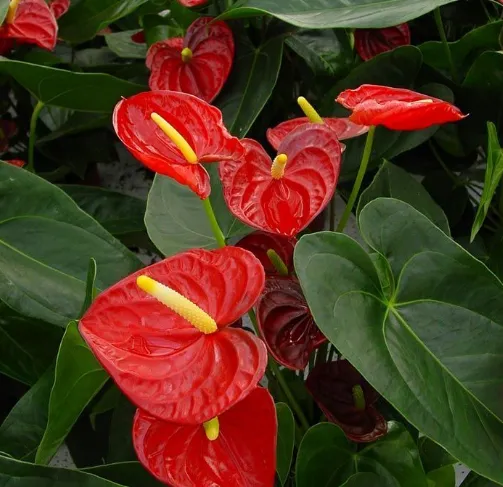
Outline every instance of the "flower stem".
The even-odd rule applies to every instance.
[[[28,150],[28,163],[25,169],[31,172],[35,172],[34,163],[34,153],[36,137],[36,127],[37,123],[40,113],[44,106],[43,102],[39,100],[35,106],[31,116],[30,125],[29,137]]]
[[[376,126],[371,126],[368,132],[359,170],[353,187],[345,209],[340,221],[339,222],[337,228],[337,232],[342,232],[346,225],[350,215],[359,193],[363,179],[365,175],[368,164],[371,154],[375,130]]]
[[[203,200],[202,199],[203,206],[207,215],[210,225],[216,240],[219,247],[225,247],[226,245],[225,238],[217,220],[210,201],[209,197]]]
[[[434,16],[438,32],[443,45],[444,46],[445,54],[447,57],[449,65],[452,78],[455,83],[458,83],[458,78],[456,69],[452,58],[452,54],[448,43],[441,15],[440,9],[438,6],[434,11]]]

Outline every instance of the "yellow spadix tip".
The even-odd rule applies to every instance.
[[[138,287],[148,294],[153,297],[183,318],[204,334],[210,334],[216,332],[218,328],[214,319],[194,303],[176,291],[166,286],[147,276],[143,275],[137,278],[136,282]]]
[[[285,168],[288,158],[286,154],[279,154],[275,158],[271,167],[271,176],[275,179],[280,179],[284,176]]]
[[[311,104],[309,103],[305,97],[300,96],[297,100],[298,104],[311,123],[316,123],[321,124],[325,123],[321,117]]]
[[[8,11],[5,20],[6,23],[11,23],[14,21],[17,9],[20,2],[20,0],[11,0],[9,4]]]
[[[185,63],[187,63],[191,61],[193,54],[191,49],[187,47],[185,47],[181,52],[182,61]]]
[[[218,438],[219,434],[219,422],[218,417],[216,417],[204,423],[203,424],[204,429],[207,437],[209,441],[214,441]]]
[[[196,154],[190,145],[187,141],[173,126],[157,113],[153,112],[151,114],[151,118],[154,122],[163,132],[176,146],[180,151],[185,158],[188,163],[193,164],[198,164],[198,159]]]

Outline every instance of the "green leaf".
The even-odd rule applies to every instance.
[[[186,29],[199,17],[198,13],[184,6],[179,2],[172,2],[170,6],[170,15],[174,20],[182,29]]]
[[[83,469],[82,471],[93,474],[99,477],[118,483],[126,485],[129,487],[162,487],[165,485],[154,478],[151,474],[147,472],[139,462],[121,462],[106,465],[87,468]]]
[[[9,307],[26,316],[62,326],[78,316],[85,293],[85,283],[89,259],[93,257],[98,265],[97,288],[104,289],[142,266],[140,261],[129,251],[74,203],[61,189],[30,173],[0,161],[0,198],[10,204],[0,206],[0,297]]]
[[[12,409],[0,427],[0,451],[6,452],[11,456],[23,460],[30,461],[34,460],[36,451],[42,439],[47,423],[47,409],[50,393],[54,378],[54,367],[50,366],[47,370],[33,386],[21,398]]]
[[[492,122],[487,122],[488,136],[487,161],[484,183],[484,186],[475,218],[472,228],[470,240],[472,242],[482,226],[490,208],[491,202],[497,189],[503,174],[503,150],[499,144],[498,133],[496,127]]]
[[[456,487],[456,479],[454,467],[452,465],[448,465],[432,471],[427,474],[428,481],[431,482],[432,487]]]
[[[276,411],[278,423],[277,454],[277,459],[276,470],[282,486],[285,484],[289,476],[292,459],[295,440],[295,421],[292,412],[286,403],[276,403]]]
[[[330,423],[320,423],[310,428],[303,438],[299,448],[296,466],[296,487],[310,487],[315,486],[338,487],[351,477],[354,473],[361,472],[373,473],[383,477],[379,485],[388,486],[427,487],[426,476],[420,463],[416,446],[408,431],[400,423],[390,422],[388,434],[374,443],[365,447],[358,451],[356,444],[349,441],[339,427]],[[356,486],[359,484],[348,484]]]
[[[0,485],[22,487],[74,487],[78,486],[93,487],[127,487],[101,478],[89,473],[77,470],[42,466],[24,462],[3,456],[0,456]]]
[[[448,222],[446,217],[442,210],[434,201],[425,188],[408,173],[403,169],[390,163],[385,161],[379,170],[370,186],[361,194],[359,202],[357,214],[371,201],[379,197],[391,197],[408,203],[426,216],[436,225],[447,234],[450,234]]]
[[[497,484],[489,480],[478,475],[474,472],[471,472],[462,483],[461,487],[496,487],[501,484]]]
[[[170,256],[182,251],[194,248],[217,248],[218,244],[213,234],[201,201],[191,190],[169,178],[160,175],[156,175],[148,197],[145,222],[150,239],[165,256]],[[217,220],[226,239],[236,236],[242,236],[251,232],[251,229],[243,224],[232,215],[227,208],[223,199],[220,180],[218,179],[216,165],[207,165],[206,167],[211,176],[212,190],[210,197]]]
[[[291,0],[287,2],[280,2],[276,0],[249,0],[242,3],[237,7],[227,11],[219,18],[226,19],[231,19],[247,17],[263,14],[270,14],[286,22],[300,27],[321,29],[326,28],[380,28],[396,25],[419,17],[431,11],[439,6],[451,3],[457,0],[416,0],[412,3],[408,0],[368,0],[363,3],[359,0],[312,0],[308,2],[301,0]]]
[[[387,480],[373,473],[357,473],[351,476],[341,487],[390,487],[397,484],[388,482]]]
[[[254,47],[249,40],[243,40],[236,46],[236,55],[233,68],[224,90],[215,103],[222,111],[226,126],[231,133],[240,138],[245,136],[269,99],[277,81],[281,65],[283,49],[283,38],[275,37],[258,48]]]
[[[178,25],[171,15],[167,16],[153,15],[146,15],[142,20],[146,43],[149,46],[159,41],[174,37],[183,37],[185,30]]]
[[[10,0],[0,0],[0,25],[2,24],[7,14],[10,2]]]
[[[0,73],[11,76],[37,99],[46,104],[82,111],[93,112],[111,113],[121,97],[127,97],[146,90],[145,86],[135,84],[103,73],[79,73],[51,67],[22,62],[0,57]]]
[[[97,265],[95,259],[91,257],[89,261],[88,270],[86,279],[85,298],[79,316],[80,319],[85,313],[90,306],[96,295],[97,291],[95,287],[95,283],[97,274]]]
[[[69,42],[76,44],[84,42],[93,38],[97,32],[114,22],[132,12],[141,5],[147,2],[147,0],[85,0],[79,2],[72,6],[68,12],[58,21],[59,27],[58,36]]]
[[[101,396],[96,402],[93,406],[91,411],[89,415],[91,424],[94,430],[96,428],[96,416],[112,411],[117,407],[122,396],[120,390],[113,383]]]
[[[125,462],[137,459],[134,449],[131,432],[132,430],[134,416],[137,408],[124,396],[122,395],[113,413],[111,422],[108,446],[107,463]]]
[[[147,52],[147,48],[146,44],[137,43],[132,40],[133,35],[142,31],[137,29],[135,30],[130,30],[104,35],[108,47],[117,55],[122,58],[139,59],[145,59]]]
[[[499,393],[503,380],[500,373],[503,361],[500,344],[503,340],[503,284],[482,264],[452,240],[423,215],[406,203],[393,199],[379,198],[369,203],[360,213],[359,222],[362,235],[370,247],[386,259],[396,285],[390,298],[382,289],[376,270],[370,257],[355,241],[344,235],[326,232],[302,237],[295,250],[295,266],[310,308],[317,324],[330,341],[409,422],[470,468],[503,483],[503,471],[498,460],[503,447],[503,405]],[[452,434],[453,424],[456,428],[456,435]]]
[[[55,378],[50,397],[47,427],[36,454],[36,464],[47,464],[58,449],[86,406],[102,388],[109,377],[99,364],[79,334],[76,322],[70,322],[67,328],[61,344],[56,363]]]
[[[426,472],[428,472],[439,469],[442,467],[455,464],[457,460],[439,445],[428,438],[423,436],[418,440],[418,446],[423,466]]]

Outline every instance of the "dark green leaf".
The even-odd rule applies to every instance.
[[[117,55],[107,47],[100,48],[89,48],[76,51],[74,57],[73,64],[82,68],[95,69],[104,67],[112,64],[117,61]]]
[[[295,421],[292,412],[286,403],[276,403],[276,411],[278,422],[277,455],[276,471],[283,487],[288,478],[290,471],[295,440]]]
[[[147,87],[116,78],[107,74],[95,73],[78,73],[60,69],[32,64],[0,57],[0,73],[10,75],[36,98],[46,104],[82,111],[110,113],[122,96],[127,97],[142,91],[146,91]]]
[[[457,463],[457,460],[439,445],[428,438],[423,436],[418,440],[418,446],[423,466],[426,472],[428,472],[439,469],[439,468]]]
[[[478,475],[474,472],[471,472],[461,485],[461,487],[497,487],[501,484],[497,484],[489,480]]]
[[[91,257],[89,261],[88,272],[87,272],[85,293],[85,297],[79,317],[80,318],[84,315],[94,299],[97,293],[97,291],[95,287],[95,283],[97,274],[97,265],[95,259]]]
[[[110,429],[108,450],[107,463],[126,462],[137,459],[133,445],[131,432],[136,408],[126,397],[122,395],[113,413]]]
[[[108,379],[108,375],[99,364],[79,334],[76,322],[70,322],[63,337],[57,359],[54,383],[51,393],[49,404],[48,422],[43,438],[38,448],[36,456],[36,464],[47,464],[63,442],[66,436],[86,406],[100,390]]]
[[[146,44],[138,43],[132,40],[133,35],[142,31],[138,30],[129,30],[105,35],[105,40],[108,46],[114,53],[120,57],[127,58],[145,59],[147,51],[147,47]]]
[[[423,186],[404,170],[386,161],[376,175],[372,183],[362,194],[360,198],[357,213],[359,214],[366,204],[379,197],[391,197],[408,203],[426,216],[436,225],[446,233],[450,233],[447,219],[441,208],[437,205]]]
[[[263,14],[270,14],[286,22],[300,27],[321,29],[326,28],[376,28],[392,26],[417,18],[431,11],[436,7],[450,3],[457,0],[416,0],[412,3],[408,0],[368,0],[363,3],[359,0],[312,0],[308,2],[301,0],[291,0],[287,2],[280,2],[276,0],[249,0],[223,14],[222,18],[230,19],[246,17]]]
[[[376,474],[372,473],[357,473],[351,476],[341,487],[390,487],[397,484],[388,482],[387,480],[382,477],[380,477]]]
[[[143,26],[147,45],[150,46],[156,42],[175,37],[180,37],[184,35],[184,29],[177,24],[171,15],[167,16],[153,15],[148,15],[143,18]]]
[[[180,2],[171,2],[170,9],[170,15],[175,21],[182,29],[187,29],[199,16],[196,12],[188,8],[183,6]]]
[[[456,485],[455,471],[453,465],[448,465],[432,471],[427,474],[428,481],[430,482],[431,487],[455,487]]]
[[[0,207],[0,299],[21,314],[62,326],[78,316],[85,293],[85,282],[89,258],[95,258],[99,269],[96,284],[98,288],[104,289],[140,267],[140,261],[74,203],[72,199],[60,189],[35,175],[0,161],[0,198],[10,203]]]
[[[95,430],[96,428],[96,417],[102,414],[112,411],[117,407],[122,396],[120,390],[113,383],[102,395],[96,402],[93,406],[89,415],[91,424]]]
[[[275,37],[256,49],[248,40],[244,40],[237,45],[235,62],[231,74],[223,92],[217,99],[215,104],[222,110],[226,126],[231,133],[238,137],[244,137],[247,133],[270,97],[276,83],[281,65],[283,49],[283,38]]]
[[[379,198],[371,202],[361,211],[359,221],[361,232],[369,246],[386,258],[397,285],[390,298],[382,290],[377,273],[369,256],[357,243],[345,235],[326,232],[302,237],[295,251],[295,266],[310,308],[318,326],[335,346],[408,421],[470,468],[503,482],[503,471],[498,463],[503,444],[503,404],[499,395],[503,357],[500,344],[503,340],[503,285],[489,270],[411,206],[398,200]],[[452,424],[457,425],[456,436],[452,434]]]
[[[97,32],[110,24],[132,12],[148,0],[86,0],[79,2],[72,6],[68,12],[59,20],[59,36],[65,40],[72,43],[80,43],[93,38]]]
[[[120,463],[116,463],[83,469],[83,471],[114,482],[126,485],[129,487],[162,487],[165,485],[154,478],[151,474],[147,472],[139,462],[122,462]]]

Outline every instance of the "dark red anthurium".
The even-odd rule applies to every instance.
[[[381,125],[393,130],[417,130],[426,128],[434,125],[457,121],[465,117],[458,108],[448,102],[409,90],[378,85],[365,84],[356,89],[345,90],[337,97],[336,101],[352,112],[350,120],[359,124],[376,126]]]
[[[153,91],[141,93],[120,101],[116,106],[113,117],[114,128],[119,138],[133,155],[146,166],[157,173],[171,177],[180,183],[187,186],[203,199],[209,196],[211,190],[209,175],[200,163],[221,162],[243,158],[244,149],[239,140],[229,134],[223,123],[221,111],[192,95],[170,91]],[[162,127],[169,126],[169,136]]]
[[[270,353],[275,358],[277,362],[293,370],[302,370],[308,365],[310,353],[326,342],[326,338],[317,327],[312,316],[299,283],[294,279],[282,277],[274,277],[266,280],[265,288],[256,306],[256,311],[258,326]]]
[[[266,276],[274,276],[278,275],[278,271],[267,254],[268,251],[273,250],[279,256],[286,267],[288,273],[292,273],[294,269],[293,264],[293,254],[295,245],[297,240],[294,238],[289,238],[261,231],[256,231],[241,239],[236,245],[253,253],[259,260],[262,264],[265,270]]]
[[[306,124],[297,128],[284,139],[278,150],[278,155],[273,162],[261,145],[255,141],[248,139],[241,140],[247,152],[244,158],[219,165],[219,171],[223,186],[223,194],[228,207],[235,216],[250,226],[268,232],[291,237],[295,235],[307,226],[323,209],[329,202],[335,190],[340,169],[341,147],[336,135],[329,127],[318,124]]]
[[[69,10],[70,4],[70,0],[53,0],[49,3],[49,7],[53,13],[56,19],[58,19],[62,16]]]
[[[378,398],[378,394],[347,360],[339,360],[333,362],[319,364],[311,371],[306,381],[307,388],[328,420],[340,426],[348,438],[356,442],[371,442],[387,433],[387,423],[385,419],[377,410],[374,405]]]
[[[407,23],[403,23],[396,26],[378,29],[356,29],[354,33],[355,43],[355,49],[362,59],[366,61],[380,54],[394,49],[400,46],[411,44],[411,37],[410,30]]]
[[[3,161],[11,165],[21,168],[25,166],[26,164],[27,163],[23,160],[17,159],[13,159],[9,160]]]
[[[9,147],[9,139],[13,137],[17,134],[18,130],[17,125],[14,121],[6,119],[0,121],[0,153],[6,152]]]
[[[258,387],[245,398],[218,417],[218,437],[212,441],[207,437],[204,425],[181,425],[162,421],[141,410],[137,411],[133,426],[133,443],[139,459],[146,469],[162,482],[174,487],[273,487],[275,478],[277,422],[273,399],[267,389]]]
[[[144,31],[142,29],[131,36],[131,40],[136,43],[140,44],[144,44],[146,42],[145,35]]]
[[[244,397],[255,387],[265,371],[267,356],[266,347],[261,340],[249,332],[229,326],[250,309],[261,294],[264,284],[264,272],[261,264],[249,251],[234,247],[226,247],[213,251],[193,250],[176,255],[134,273],[100,294],[80,321],[80,332],[95,355],[117,384],[135,405],[160,419],[185,424],[199,424],[219,415]]]
[[[152,90],[168,90],[185,92],[196,96],[208,102],[212,101],[219,93],[228,77],[232,66],[234,54],[234,43],[232,31],[225,23],[209,17],[202,17],[197,19],[190,25],[184,38],[176,37],[157,42],[150,47],[147,54],[146,65],[151,71],[149,85]]]
[[[10,39],[21,43],[35,44],[44,49],[53,50],[56,44],[58,29],[55,16],[44,0],[11,0],[8,13],[4,22],[0,28],[0,39]]]

